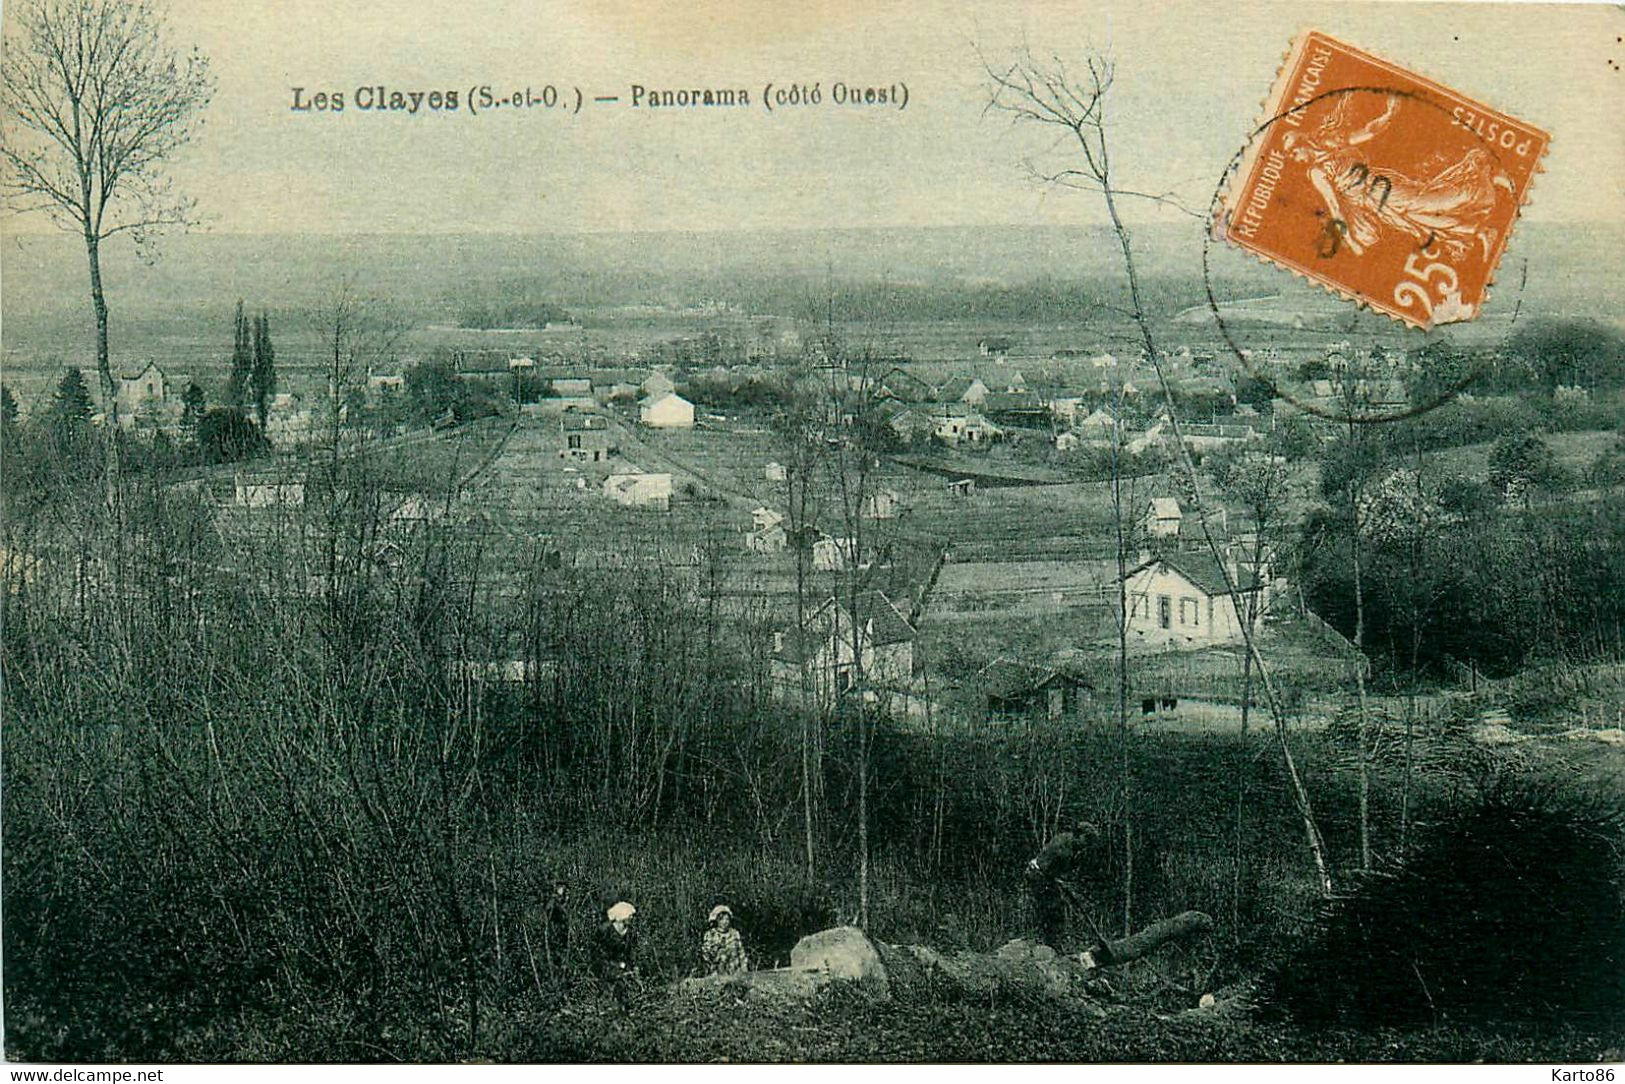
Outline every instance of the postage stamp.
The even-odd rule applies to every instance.
[[[1215,234],[1271,262],[1302,275],[1343,296],[1421,329],[1477,317],[1501,256],[1551,138],[1546,132],[1316,30],[1296,40],[1266,103],[1264,117],[1246,149],[1216,214]]]

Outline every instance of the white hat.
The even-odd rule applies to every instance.
[[[721,915],[726,914],[731,917],[733,914],[730,907],[724,904],[719,904],[710,911],[708,918],[708,922],[713,924],[718,920]]]
[[[636,913],[635,907],[627,902],[621,900],[608,909],[606,913],[608,920],[612,922],[622,922],[631,919]]]

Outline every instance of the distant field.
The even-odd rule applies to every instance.
[[[1542,434],[1540,438],[1552,448],[1560,464],[1567,470],[1577,473],[1582,472],[1604,451],[1612,447],[1619,439],[1619,432],[1611,430],[1549,433]],[[1473,479],[1483,480],[1488,477],[1489,459],[1494,443],[1481,443],[1448,449],[1435,454],[1435,461],[1441,470]]]

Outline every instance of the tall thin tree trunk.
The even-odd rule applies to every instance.
[[[1127,629],[1129,618],[1126,576],[1128,571],[1127,548],[1128,540],[1123,512],[1121,464],[1121,420],[1123,413],[1123,381],[1119,380],[1111,447],[1111,467],[1118,603],[1118,628],[1116,688],[1119,754],[1118,806],[1122,822],[1124,865],[1122,916],[1126,936],[1132,932],[1133,890],[1133,838],[1131,829],[1132,771],[1130,752],[1128,696]]]
[[[1358,724],[1357,728],[1359,832],[1361,855],[1361,870],[1371,870],[1370,809],[1369,721],[1364,673],[1364,613],[1359,511],[1355,484],[1351,481],[1348,488],[1350,510],[1353,523],[1351,546],[1356,616],[1354,643],[1356,650],[1354,662],[1358,703]]]
[[[1248,653],[1253,657],[1265,690],[1294,801],[1304,828],[1307,843],[1323,895],[1331,896],[1333,886],[1323,839],[1316,823],[1311,800],[1290,747],[1285,715],[1262,663],[1252,630],[1244,627],[1243,634]],[[1172,402],[1167,381],[1156,355],[1155,345],[1141,299],[1129,232],[1117,212],[1106,163],[1102,154],[1100,175],[1103,198],[1122,251],[1134,318],[1165,395]],[[1197,472],[1179,430],[1176,416],[1171,421],[1178,452],[1194,487]],[[1216,559],[1220,556],[1207,529],[1205,512],[1198,507],[1203,534]],[[1237,621],[1244,623],[1244,616],[1238,608]]]

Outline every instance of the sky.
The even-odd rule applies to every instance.
[[[984,111],[988,85],[982,62],[1007,61],[1021,45],[1077,63],[1093,49],[1109,49],[1118,67],[1110,108],[1114,163],[1124,187],[1169,191],[1205,209],[1225,166],[1247,137],[1293,35],[1316,27],[1547,129],[1555,138],[1526,216],[1550,221],[1625,221],[1625,124],[1625,13],[1617,6],[1372,3],[959,3],[828,0],[771,6],[707,0],[682,5],[581,0],[468,0],[445,2],[171,0],[174,39],[206,53],[219,86],[202,129],[172,169],[210,231],[237,233],[481,233],[1099,223],[1098,200],[1034,182],[1023,160],[1066,164],[1049,152],[1053,137]],[[544,110],[401,114],[355,109],[355,88],[506,91],[549,84],[623,98],[619,105],[586,105],[578,116]],[[630,108],[631,84],[655,88],[748,88],[753,105],[744,110]],[[834,84],[908,88],[907,109],[837,107],[831,100]],[[766,112],[758,102],[764,84],[820,83],[823,105]],[[342,92],[344,113],[294,112],[293,87]],[[33,232],[40,222],[8,216],[6,231]],[[1140,203],[1130,213],[1155,219],[1176,213]]]

